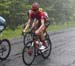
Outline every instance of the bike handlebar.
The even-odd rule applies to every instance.
[[[35,32],[33,30],[35,29],[31,27],[29,31],[28,32],[29,33],[31,33],[35,35]],[[27,33],[27,32],[22,32],[22,35],[26,35],[24,34]]]

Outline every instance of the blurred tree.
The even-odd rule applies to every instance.
[[[0,15],[5,17],[7,21],[7,23],[9,27],[14,29],[19,25],[24,24],[27,19],[27,11],[31,8],[31,4],[34,2],[38,2],[40,4],[40,8],[41,7],[46,11],[48,12],[50,19],[57,23],[62,23],[66,21],[71,20],[75,18],[75,0],[0,0]]]

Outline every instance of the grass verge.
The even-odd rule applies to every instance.
[[[22,30],[22,26],[20,26],[15,29],[16,30],[7,29],[3,31],[1,39],[2,37],[2,39],[5,38],[9,38],[7,39],[14,38],[21,36]],[[51,25],[46,29],[49,31],[59,31],[59,30],[68,28],[75,27],[75,22],[66,22],[63,24],[57,24]]]

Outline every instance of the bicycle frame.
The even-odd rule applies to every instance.
[[[35,35],[35,33],[31,31],[30,33],[32,34],[34,44],[35,48],[39,48],[37,46],[36,40],[37,41],[38,39],[41,40],[39,36],[37,35]]]
[[[41,40],[40,36],[36,35],[35,34],[34,32],[30,31],[30,33],[31,33],[33,38],[34,46],[37,50],[36,55],[38,51],[39,50],[40,52],[39,47],[38,49],[39,45],[39,44]],[[45,29],[44,34],[45,37],[47,35],[47,31]],[[35,42],[38,41],[38,43]]]
[[[44,32],[45,35],[44,35],[46,39],[45,39],[47,44],[46,46],[46,49],[42,50],[39,49],[41,45],[40,42],[41,42],[41,39],[40,36],[37,35],[35,35],[35,33],[31,31],[29,31],[25,34],[26,36],[23,36],[26,37],[28,33],[29,36],[33,38],[27,42],[25,45],[22,54],[23,61],[26,65],[31,65],[33,62],[36,56],[38,56],[41,55],[44,59],[47,59],[50,56],[50,53],[51,53],[51,40],[49,39],[49,36],[46,30]],[[26,59],[29,58],[29,60]],[[27,56],[24,55],[26,54]],[[25,38],[24,39],[25,40]],[[39,41],[37,42],[37,41]],[[26,58],[26,57],[28,57]],[[25,42],[25,41],[24,41]],[[26,53],[27,53],[27,54]]]

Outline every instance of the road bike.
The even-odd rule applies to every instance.
[[[6,60],[8,57],[10,53],[11,49],[10,41],[7,39],[1,39],[0,37],[0,60]],[[3,30],[5,29],[4,26],[0,26],[0,34],[2,35]]]
[[[42,50],[39,49],[39,47],[40,47],[42,42],[41,41],[40,37],[36,35],[35,34],[32,30],[31,28],[31,30],[25,33],[23,43],[24,41],[24,46],[23,50],[22,55],[23,62],[27,65],[31,65],[33,62],[36,56],[40,55],[45,59],[46,59],[50,56],[51,52],[52,45],[49,35],[45,29],[44,33],[46,45],[46,48]],[[27,42],[26,40],[27,38]]]

